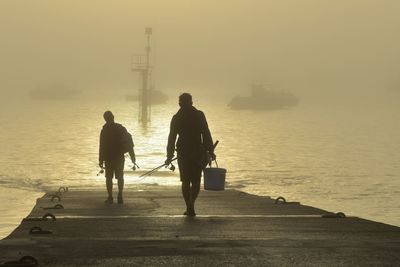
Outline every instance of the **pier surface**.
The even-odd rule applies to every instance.
[[[31,255],[39,261],[39,266],[217,266],[400,266],[400,228],[354,217],[340,218],[321,218],[327,211],[299,204],[275,204],[275,199],[250,195],[236,190],[216,191],[202,191],[197,202],[197,217],[191,218],[183,216],[184,206],[179,187],[152,186],[140,191],[125,191],[124,205],[104,203],[105,190],[85,191],[71,190],[62,194],[60,203],[55,199],[52,203],[50,192],[39,199],[29,216],[6,238],[0,241],[0,264],[7,261],[16,260],[25,255]],[[30,234],[30,229],[36,225],[52,234]],[[37,220],[49,212],[55,215],[56,220]],[[59,203],[63,204],[64,209],[48,209]]]

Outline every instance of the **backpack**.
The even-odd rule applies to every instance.
[[[134,145],[133,141],[132,136],[129,132],[125,130],[122,135],[122,149],[123,153],[125,153],[129,152],[133,150]]]

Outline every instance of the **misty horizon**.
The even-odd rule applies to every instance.
[[[144,53],[145,38],[144,27],[153,27],[152,54],[152,63],[155,67],[155,81],[157,90],[169,92],[189,91],[193,93],[220,90],[223,96],[245,94],[251,83],[258,82],[299,95],[308,94],[330,94],[385,93],[400,90],[399,74],[400,42],[398,35],[400,20],[396,12],[400,7],[400,3],[393,1],[364,1],[358,0],[329,2],[311,1],[253,1],[249,3],[242,1],[218,1],[197,3],[181,1],[152,1],[137,3],[128,1],[114,2],[84,1],[41,1],[37,2],[17,1],[2,1],[0,5],[2,41],[0,45],[2,77],[0,87],[3,93],[28,91],[53,84],[63,84],[71,88],[86,91],[106,91],[133,92],[139,87],[138,76],[130,70],[131,56]]]

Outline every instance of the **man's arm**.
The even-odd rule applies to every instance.
[[[135,163],[136,161],[135,153],[134,150],[134,146],[132,146],[131,151],[130,149],[129,153],[132,163]]]
[[[201,128],[202,134],[202,138],[203,144],[207,151],[209,151],[211,155],[212,154],[214,153],[213,141],[212,138],[208,125],[206,118],[203,112],[200,113]]]
[[[175,145],[177,136],[176,117],[174,116],[171,121],[170,127],[169,138],[168,136],[167,154],[167,159],[166,164],[168,160],[169,162],[173,159],[175,150]]]
[[[134,149],[134,143],[132,137],[132,136],[127,130],[125,127],[121,126],[122,128],[122,138],[125,139],[129,139],[127,140],[122,140],[122,143],[128,142],[127,143],[129,147],[129,150],[127,152],[129,153],[132,163],[134,163],[135,165],[136,159]]]
[[[103,168],[104,158],[104,142],[103,138],[104,140],[103,129],[100,134],[99,149],[99,165],[102,169]]]

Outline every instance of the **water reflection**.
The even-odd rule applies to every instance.
[[[233,111],[226,107],[194,98],[195,104],[205,112],[214,138],[221,141],[216,152],[219,164],[228,170],[228,186],[263,195],[284,196],[288,199],[318,206],[324,208],[384,221],[400,225],[400,204],[388,205],[399,192],[399,180],[393,177],[400,177],[400,127],[397,122],[400,118],[398,109],[346,109],[338,110],[321,107],[300,106],[296,109],[271,112]],[[177,109],[176,103],[153,107],[151,123],[143,127],[137,120],[137,107],[128,104],[122,99],[102,101],[74,101],[51,103],[31,103],[14,108],[10,107],[0,115],[0,144],[2,151],[0,158],[1,188],[18,188],[26,186],[26,182],[38,191],[65,185],[81,187],[103,186],[105,178],[96,176],[97,171],[99,133],[103,123],[102,113],[108,109],[113,110],[116,121],[124,124],[134,139],[137,162],[141,169],[135,172],[127,172],[126,177],[127,186],[146,184],[179,185],[178,174],[165,170],[141,180],[138,175],[163,163],[165,158],[170,119]],[[7,196],[0,196],[2,203],[8,203]],[[344,201],[351,195],[353,201]],[[369,208],[365,209],[366,202]]]

